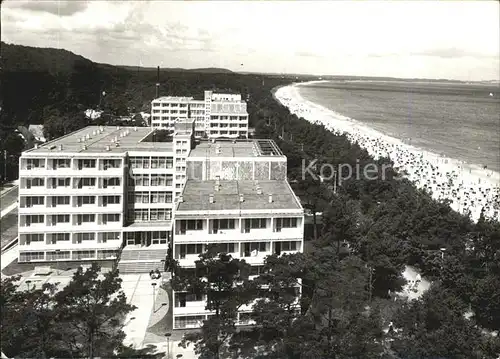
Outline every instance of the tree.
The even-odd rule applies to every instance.
[[[267,257],[259,275],[254,281],[258,289],[258,298],[253,305],[252,318],[256,324],[254,328],[242,331],[233,336],[231,345],[234,355],[252,358],[261,355],[292,358],[300,352],[300,343],[299,336],[303,330],[303,323],[297,321],[301,316],[300,300],[301,282],[305,267],[305,259],[302,253],[278,256],[274,255]]]
[[[56,307],[61,313],[61,322],[68,327],[66,342],[72,350],[92,358],[96,356],[111,355],[115,349],[121,345],[124,335],[121,322],[127,313],[133,311],[136,307],[127,303],[125,295],[121,289],[121,280],[118,275],[118,270],[112,270],[101,275],[99,266],[94,262],[91,267],[85,271],[79,266],[70,283],[61,291],[56,294]]]
[[[430,358],[478,359],[482,358],[493,359],[498,357],[499,342],[497,338],[481,332],[472,319],[467,319],[464,315],[467,307],[449,291],[434,284],[429,291],[424,294],[422,298],[406,303],[400,310],[394,321],[394,325],[396,330],[391,348],[399,357],[411,359]]]
[[[368,280],[366,264],[355,256],[347,257],[340,261],[335,259],[336,253],[335,249],[330,248],[330,253],[326,252],[313,270],[313,275],[315,279],[315,291],[308,314],[313,320],[318,338],[317,350],[320,350],[320,358],[375,357],[383,352],[382,342],[383,334],[380,326],[381,321],[376,311],[367,310],[368,299],[367,284]],[[332,257],[328,261],[327,257]]]
[[[189,292],[206,296],[206,309],[215,313],[204,321],[201,332],[186,334],[181,344],[185,347],[190,343],[194,343],[196,352],[202,358],[220,358],[222,354],[227,348],[227,343],[236,330],[235,326],[238,309],[242,306],[250,303],[254,295],[254,286],[248,278],[250,267],[244,260],[234,259],[226,253],[219,253],[217,246],[209,246],[206,253],[200,254],[199,259],[195,263],[195,268],[194,272],[188,269],[177,267],[172,282],[172,288],[177,292]]]

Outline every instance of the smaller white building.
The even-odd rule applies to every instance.
[[[211,91],[205,91],[203,100],[196,100],[192,97],[181,97],[171,96],[161,97],[152,101],[151,120],[151,127],[172,130],[176,121],[189,118],[195,120],[195,137],[200,138],[204,137],[213,138],[248,138],[248,115],[246,102],[242,100],[240,94],[230,94],[214,93]]]

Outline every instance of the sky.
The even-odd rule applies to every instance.
[[[282,73],[298,73],[320,75],[384,76],[408,78],[443,78],[469,81],[500,80],[500,6],[498,1],[395,1],[160,1],[94,1],[6,0],[2,2],[1,21],[2,41],[29,46],[63,48],[97,62],[119,65],[177,67],[187,68],[220,67],[236,71]]]

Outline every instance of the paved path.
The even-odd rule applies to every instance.
[[[18,258],[19,252],[18,247],[17,245],[6,251],[2,252],[1,257],[0,264],[0,270],[2,270],[5,268],[16,259]]]
[[[18,236],[18,209],[16,208],[9,213],[1,218],[0,219],[0,248],[2,248],[9,243]]]
[[[124,274],[119,276],[123,279],[122,288],[130,304],[134,305],[138,308],[128,315],[125,321],[126,324],[123,330],[127,334],[123,344],[127,345],[133,344],[132,345],[137,348],[142,348],[145,335],[149,322],[153,306],[153,286],[151,285],[153,282],[157,284],[154,290],[154,294],[156,297],[160,282],[151,279],[148,274]]]
[[[10,189],[4,190],[2,194],[0,196],[0,205],[1,217],[2,217],[7,213],[9,213],[5,211],[10,208],[12,210],[14,203],[17,207],[18,193],[19,195],[18,186],[14,186]]]

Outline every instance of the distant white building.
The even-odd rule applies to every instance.
[[[241,94],[228,94],[214,93],[211,91],[204,91],[204,100],[196,100],[192,97],[182,97],[170,96],[158,98],[152,101],[151,120],[151,127],[172,130],[176,121],[189,118],[195,120],[195,137],[200,138],[205,136],[209,138],[217,138],[221,137],[230,138],[248,138],[248,120],[247,103],[241,99]]]

